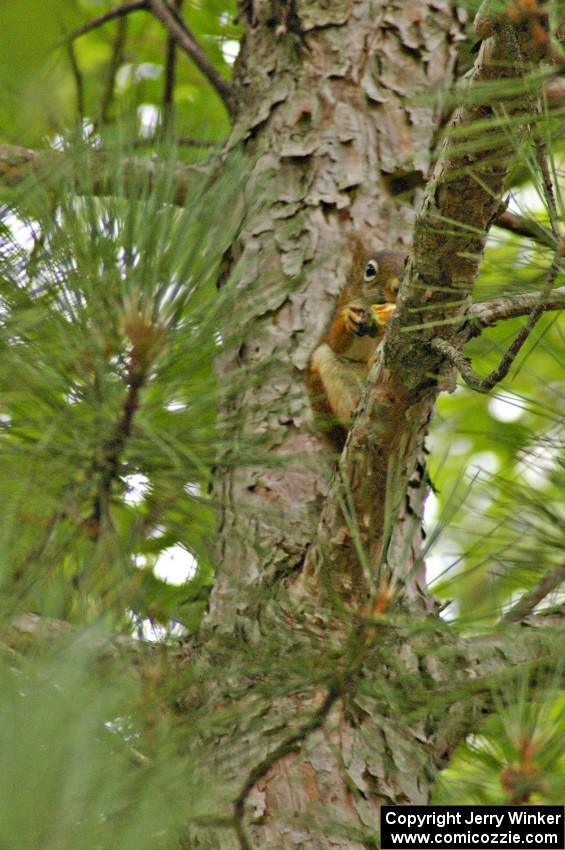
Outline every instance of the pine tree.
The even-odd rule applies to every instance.
[[[204,4],[142,0],[93,15],[92,3],[29,3],[25,11],[12,0],[6,8],[0,165],[3,206],[0,290],[0,411],[2,647],[2,844],[12,848],[348,848],[379,847],[379,811],[382,804],[561,802],[565,791],[563,669],[562,455],[559,309],[564,301],[562,212],[563,22],[558,3],[486,1],[478,10],[438,0],[412,2],[253,0],[234,9],[228,0]],[[304,378],[308,358],[328,322],[358,239],[373,247],[403,247],[411,253],[399,300],[340,458],[312,419]],[[162,578],[163,563],[180,550],[188,575],[178,586]],[[230,77],[227,47],[238,39],[240,48]],[[529,192],[537,201],[527,213],[515,204]],[[431,489],[434,515],[424,529],[424,508]],[[37,17],[28,39],[26,10]]]

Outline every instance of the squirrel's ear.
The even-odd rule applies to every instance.
[[[376,259],[370,259],[367,263],[364,272],[364,280],[368,282],[374,280],[378,273],[379,267],[378,263]]]

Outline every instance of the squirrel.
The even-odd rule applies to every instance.
[[[359,244],[354,257],[350,278],[341,291],[332,320],[313,351],[308,364],[308,388],[314,412],[321,415],[321,426],[336,449],[341,450],[344,446],[353,413],[360,398],[377,347],[384,335],[386,324],[395,309],[397,295],[408,258],[406,252],[386,250],[366,254]]]

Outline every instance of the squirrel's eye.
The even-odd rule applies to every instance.
[[[364,276],[365,281],[373,280],[376,276],[378,271],[378,264],[376,260],[369,260],[365,269]]]

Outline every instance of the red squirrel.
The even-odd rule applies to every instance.
[[[377,346],[383,337],[386,324],[395,309],[397,294],[408,257],[405,252],[385,250],[367,254],[359,250],[354,260],[350,277],[340,294],[332,320],[311,355],[308,366],[308,387],[314,411],[320,415],[321,425],[336,448],[343,448],[354,410],[360,398]]]

